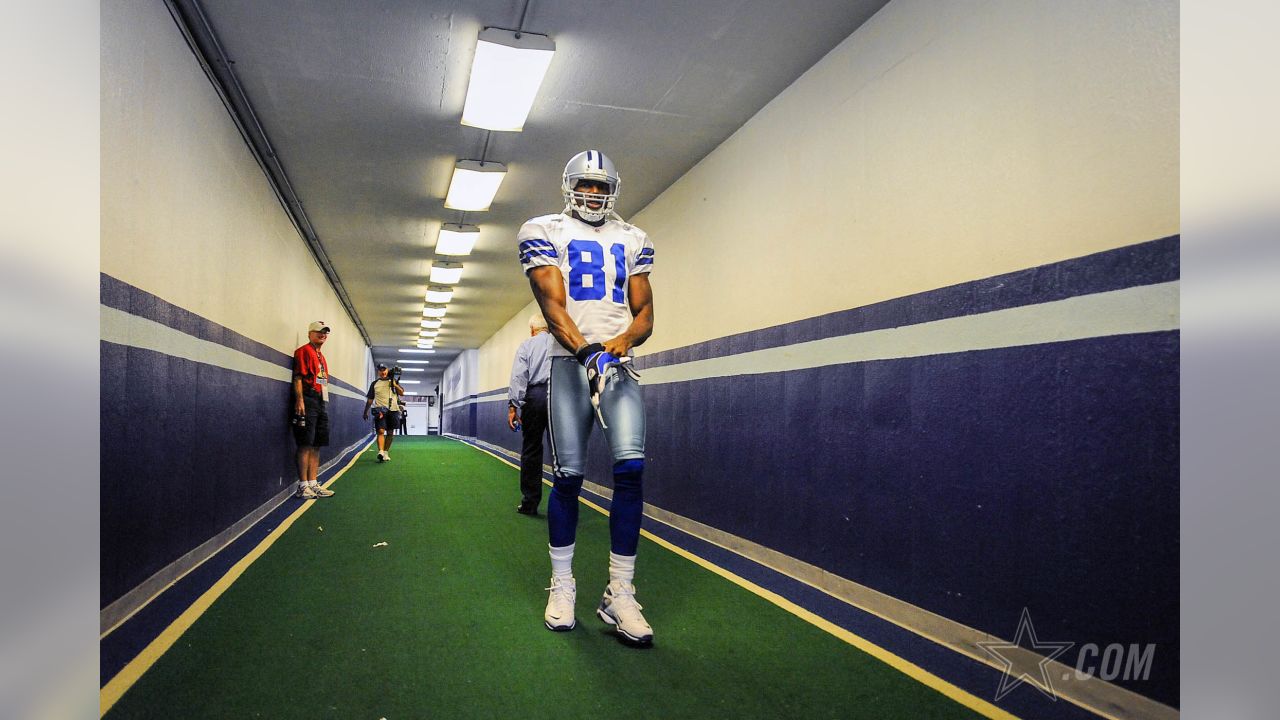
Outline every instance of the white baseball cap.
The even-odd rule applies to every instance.
[[[328,333],[332,330],[322,321],[315,321],[310,324],[308,330],[310,332],[317,332]]]

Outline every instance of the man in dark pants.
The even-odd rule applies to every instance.
[[[509,392],[508,425],[513,431],[522,430],[521,481],[522,500],[517,509],[517,513],[536,516],[542,493],[543,436],[547,423],[547,383],[550,369],[548,353],[554,340],[547,331],[547,324],[541,315],[533,315],[529,322],[531,337],[523,342],[517,351],[513,363]]]
[[[327,410],[329,375],[326,360],[321,349],[332,330],[322,321],[311,322],[308,328],[308,343],[298,348],[294,354],[292,383],[295,415],[293,429],[298,448],[297,453],[298,483],[297,497],[304,499],[326,498],[333,496],[334,492],[320,485],[317,480],[320,448],[329,445],[329,428]]]
[[[374,425],[378,449],[377,462],[381,463],[390,461],[389,450],[392,444],[394,431],[400,424],[400,418],[403,407],[400,400],[404,390],[392,375],[390,370],[385,364],[379,363],[376,368],[378,376],[371,385],[367,393],[367,399],[362,418],[368,420],[372,408],[375,419]]]

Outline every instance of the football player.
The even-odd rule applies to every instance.
[[[554,482],[547,509],[552,578],[544,622],[549,630],[564,631],[574,629],[576,586],[572,570],[581,485],[585,469],[588,434],[598,418],[612,452],[614,489],[610,513],[609,580],[596,614],[630,642],[647,646],[654,636],[636,600],[633,582],[643,503],[645,415],[638,376],[630,366],[632,348],[643,343],[651,334],[653,323],[652,295],[648,275],[653,266],[654,249],[645,232],[627,223],[614,212],[621,181],[612,161],[597,150],[587,150],[571,158],[562,175],[563,212],[532,218],[521,227],[517,239],[521,264],[557,344],[553,346],[548,391],[548,423],[553,459]]]

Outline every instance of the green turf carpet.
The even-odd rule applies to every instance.
[[[573,632],[551,633],[541,624],[549,576],[545,517],[518,516],[518,471],[459,442],[436,438],[397,438],[389,464],[377,464],[368,451],[332,486],[337,496],[316,502],[113,707],[108,718],[319,718],[408,720],[426,718],[947,718],[976,716],[947,698],[738,586],[646,540],[641,540],[636,585],[656,639],[649,650],[622,645],[593,612],[607,579],[608,519],[584,505],[577,540],[578,626]]]

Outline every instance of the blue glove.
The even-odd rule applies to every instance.
[[[587,370],[588,381],[593,396],[598,395],[603,389],[608,370],[612,367],[620,366],[623,361],[605,350],[600,343],[592,343],[581,349],[576,353],[576,357]]]
[[[622,367],[625,360],[617,357],[606,351],[600,343],[592,343],[575,352],[578,361],[586,368],[590,396],[590,400],[603,428],[607,429],[607,425],[604,420],[600,409],[599,398],[605,387],[608,377],[608,372],[611,368]]]

